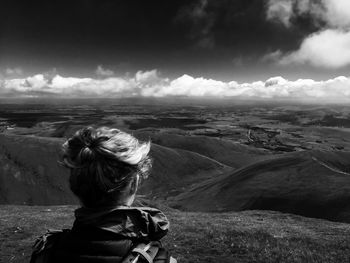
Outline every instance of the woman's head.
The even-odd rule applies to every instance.
[[[74,194],[78,196],[83,205],[87,207],[106,206],[121,204],[131,204],[133,200],[138,186],[139,178],[144,179],[149,175],[152,162],[148,155],[150,148],[150,143],[141,143],[136,138],[129,134],[116,129],[111,129],[106,127],[98,128],[87,127],[76,132],[74,136],[66,141],[63,145],[63,164],[70,169],[70,187]]]

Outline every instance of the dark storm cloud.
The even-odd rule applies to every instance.
[[[102,65],[119,75],[126,73],[156,68],[173,76],[182,74],[204,75],[223,71],[231,79],[232,68],[241,68],[246,71],[252,65],[259,73],[264,68],[258,66],[271,63],[267,60],[260,60],[264,55],[279,50],[283,52],[296,49],[304,37],[313,31],[314,25],[308,17],[296,17],[292,27],[287,29],[280,23],[266,18],[267,0],[105,0],[76,0],[72,1],[62,0],[58,1],[40,0],[5,0],[1,2],[0,15],[0,69],[19,67],[25,72],[30,71],[32,75],[55,67],[62,72],[83,76],[93,73],[98,65]]]
[[[177,14],[174,21],[176,24],[185,25],[189,25],[188,37],[194,40],[199,47],[206,48],[213,48],[215,44],[214,34],[213,27],[217,18],[217,13],[213,10],[209,9],[209,0],[198,0],[200,1],[195,1],[189,5],[186,5],[181,8]]]
[[[181,7],[175,19],[176,24],[181,25],[189,31],[187,36],[197,42],[201,47],[201,41],[210,43],[208,46],[212,48],[214,44],[218,44],[218,48],[222,47],[233,48],[239,48],[240,52],[248,50],[258,53],[263,50],[270,49],[277,45],[283,49],[289,49],[296,45],[302,37],[312,31],[314,26],[313,22],[307,16],[295,18],[295,26],[288,31],[279,24],[267,19],[266,14],[268,6],[268,1],[256,0],[247,1],[245,0],[219,0],[197,0]]]
[[[258,0],[206,0],[172,1],[150,0],[146,1],[140,0],[100,0],[48,1],[40,0],[30,1],[8,0],[3,4],[1,22],[6,29],[3,33],[9,38],[25,40],[30,43],[37,43],[43,40],[52,45],[75,46],[93,46],[97,44],[103,47],[122,47],[126,49],[150,47],[164,49],[170,49],[174,47],[185,47],[190,44],[196,44],[205,47],[213,47],[216,43],[220,46],[228,46],[239,43],[252,45],[252,40],[261,40],[260,44],[265,47],[277,40],[281,43],[282,36],[289,36],[286,41],[295,38],[292,34],[278,30],[279,26],[266,21],[265,17],[266,1]],[[280,36],[274,36],[275,32]],[[194,42],[189,43],[188,39]]]

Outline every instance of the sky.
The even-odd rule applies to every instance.
[[[349,76],[350,62],[350,0],[130,0],[30,0],[3,0],[0,4],[0,96],[62,96],[91,97],[116,96],[217,96],[279,98],[300,98],[342,100],[350,98]]]

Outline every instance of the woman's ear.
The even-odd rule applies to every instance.
[[[138,188],[139,180],[139,175],[137,174],[133,181],[131,183],[130,190],[130,194],[132,195],[136,194],[136,192]]]

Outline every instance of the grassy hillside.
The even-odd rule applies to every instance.
[[[232,167],[237,168],[253,163],[260,160],[268,158],[270,154],[267,150],[251,147],[228,140],[203,136],[189,136],[160,132],[136,131],[133,134],[137,137],[146,140],[151,139],[153,143],[167,147],[186,150],[200,154]]]
[[[159,142],[164,144],[169,139],[167,144],[183,149],[173,148],[152,144],[151,155],[154,160],[153,171],[149,179],[144,182],[139,192],[150,197],[167,198],[173,207],[187,211],[220,212],[224,211],[261,210],[272,210],[337,221],[350,222],[350,177],[348,172],[350,167],[350,152],[323,152],[319,151],[297,152],[280,155],[273,155],[263,156],[260,150],[252,151],[242,146],[223,140],[199,137],[166,136]],[[76,200],[68,188],[68,181],[69,171],[58,164],[60,148],[65,139],[10,135],[0,135],[0,203],[6,204],[53,205],[64,204],[77,204]],[[226,153],[224,159],[232,158],[236,165],[242,165],[244,160],[249,164],[238,169],[233,168],[215,160],[209,157],[220,159],[220,152]],[[255,159],[263,159],[251,163]]]
[[[0,134],[0,203],[5,204],[53,205],[62,204],[75,204],[76,200],[69,190],[68,181],[69,171],[57,162],[59,158],[61,146],[65,139],[38,137],[32,136],[6,135]],[[154,160],[154,164],[151,177],[142,185],[141,192],[157,196],[161,195],[166,196],[177,194],[195,182],[202,181],[206,179],[216,177],[224,172],[231,171],[232,168],[200,154],[184,150],[176,149],[171,149],[166,147],[153,144],[151,148],[151,155]]]
[[[155,144],[152,144],[150,154],[154,160],[151,177],[142,184],[141,191],[146,194],[154,196],[161,196],[165,197],[177,194],[186,191],[187,188],[193,184],[199,182],[204,181],[210,178],[214,178],[228,171],[234,171],[231,167],[222,164],[214,160],[194,152],[178,149],[173,149]]]
[[[55,138],[46,138],[27,136],[14,136],[0,135],[0,203],[25,204],[72,204],[76,203],[74,196],[71,193],[68,186],[68,171],[57,162],[61,146],[63,141]]]
[[[164,210],[171,222],[171,230],[163,242],[180,263],[199,262],[219,262],[224,263],[239,262],[322,262],[342,263],[350,261],[350,225],[317,219],[311,219],[293,215],[267,211],[250,211],[235,213],[186,213],[160,206]],[[0,262],[10,262],[17,263],[28,262],[30,255],[30,247],[35,237],[42,234],[48,228],[58,229],[70,227],[73,221],[73,206],[0,206]]]
[[[176,197],[174,203],[175,207],[192,211],[237,211],[255,209],[273,210],[292,213],[307,216],[346,222],[350,222],[350,176],[346,173],[342,172],[345,167],[349,167],[350,159],[350,153],[346,152],[296,152],[278,157],[272,160],[261,161],[227,174],[199,184],[191,190]]]

